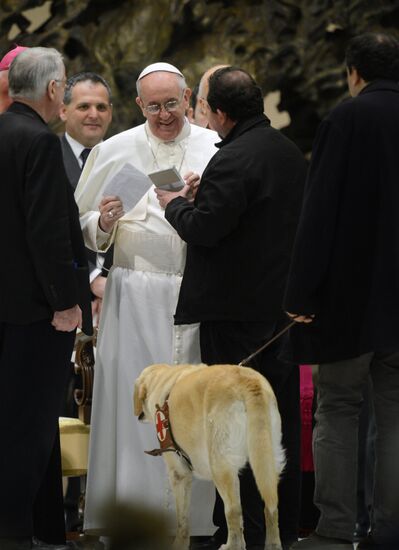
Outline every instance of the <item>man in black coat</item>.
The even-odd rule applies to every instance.
[[[105,79],[96,73],[88,72],[80,72],[68,78],[65,88],[63,104],[59,115],[65,126],[65,133],[60,137],[65,169],[73,190],[75,190],[86,161],[92,148],[103,140],[112,119],[111,89]],[[92,309],[94,320],[98,324],[106,281],[106,276],[102,271],[104,256],[86,248],[90,274],[90,286],[92,293]],[[78,510],[81,490],[80,483],[80,478],[69,478],[65,498],[65,515],[67,531],[75,531],[82,526]],[[63,415],[73,417],[78,417],[77,405],[74,400],[74,390],[81,386],[81,377],[74,374],[74,368],[72,364],[69,378],[65,408]],[[110,248],[106,255],[110,264],[112,264],[113,248]]]
[[[187,200],[187,186],[179,195],[158,191],[161,205],[166,207],[165,216],[187,245],[187,259],[175,317],[176,324],[200,323],[201,356],[204,363],[238,363],[261,346],[287,323],[281,305],[300,206],[305,175],[305,161],[296,146],[271,126],[263,111],[262,92],[247,72],[233,67],[218,69],[210,78],[207,100],[207,114],[210,126],[221,135],[220,151],[212,158],[204,172],[194,202]],[[269,380],[276,394],[282,419],[283,444],[287,451],[287,465],[279,490],[280,533],[285,549],[297,538],[299,503],[299,447],[300,431],[299,408],[299,375],[297,366],[279,361],[280,339],[249,364]],[[248,549],[264,547],[265,533],[262,502],[249,467],[241,475],[241,497],[244,521],[244,534]],[[219,528],[215,535],[217,545],[226,541],[226,525],[222,502],[218,496],[213,520]]]
[[[0,271],[0,374],[3,390],[0,402],[0,430],[3,450],[0,455],[0,487],[7,498],[0,499],[0,549],[5,550],[30,548],[32,536],[50,543],[63,543],[65,539],[58,426],[58,420],[74,343],[75,329],[79,324],[88,335],[92,333],[88,271],[76,204],[63,165],[59,139],[48,129],[47,122],[58,116],[65,84],[65,68],[60,54],[55,49],[31,48],[19,54],[12,62],[9,73],[9,93],[14,102],[0,118],[0,167],[2,175],[3,220],[6,230],[3,246],[5,263]],[[37,548],[46,548],[45,543],[38,543]],[[44,513],[44,509],[50,510],[50,516]]]
[[[399,42],[391,36],[370,33],[354,38],[349,44],[346,57],[348,85],[352,98],[335,108],[322,123],[317,134],[285,299],[285,309],[304,323],[293,328],[290,335],[296,360],[320,364],[318,402],[314,443],[316,485],[315,502],[321,513],[316,534],[298,543],[293,548],[350,548],[356,519],[357,456],[358,426],[364,387],[371,376],[377,428],[375,482],[371,534],[358,548],[399,548],[399,479],[395,472],[399,455],[399,220],[397,213],[399,202],[399,156],[397,150],[399,139]]]

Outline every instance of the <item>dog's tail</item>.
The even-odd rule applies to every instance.
[[[247,413],[247,440],[249,461],[260,493],[270,514],[277,510],[278,500],[277,490],[279,478],[285,464],[285,454],[281,444],[281,421],[275,397],[271,389],[266,387],[263,381],[253,378],[248,381],[245,402]]]

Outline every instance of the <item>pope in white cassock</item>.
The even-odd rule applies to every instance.
[[[183,76],[177,68],[166,63],[156,63],[143,70],[137,81],[137,102],[147,120],[145,124],[123,132],[94,147],[87,161],[75,194],[80,211],[82,227],[87,247],[103,252],[114,242],[114,264],[110,271],[106,287],[97,346],[85,515],[85,530],[101,529],[98,510],[104,502],[138,502],[174,512],[174,503],[163,459],[149,456],[143,453],[159,446],[153,424],[140,424],[133,415],[132,400],[134,381],[143,368],[153,363],[200,363],[198,325],[174,326],[173,318],[185,263],[186,246],[166,220],[152,187],[135,207],[125,213],[119,197],[103,197],[103,189],[127,162],[146,174],[175,166],[183,178],[191,172],[201,174],[216,150],[214,143],[219,140],[216,133],[190,124],[185,117],[190,95]],[[211,517],[214,495],[213,485],[197,479],[193,486],[191,522],[193,535],[209,535],[214,531]]]

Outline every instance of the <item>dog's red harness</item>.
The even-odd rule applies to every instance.
[[[150,451],[143,451],[147,454],[154,456],[159,456],[166,452],[173,452],[184,459],[191,470],[193,470],[193,466],[189,457],[176,442],[173,435],[169,418],[168,396],[163,406],[156,405],[155,422],[157,437],[161,448]]]

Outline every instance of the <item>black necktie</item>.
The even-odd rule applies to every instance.
[[[80,157],[82,161],[82,171],[84,167],[87,159],[91,150],[91,148],[84,148],[81,153],[80,156]]]

